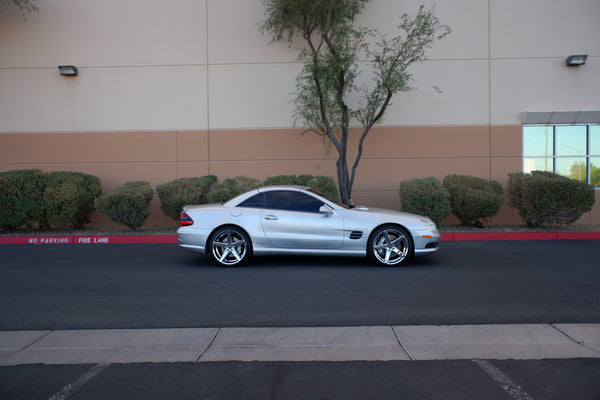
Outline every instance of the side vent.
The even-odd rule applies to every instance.
[[[352,239],[356,240],[357,239],[361,239],[363,234],[363,232],[359,231],[352,231],[350,234],[349,238]]]

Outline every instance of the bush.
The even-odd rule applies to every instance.
[[[426,216],[432,219],[436,224],[440,224],[449,217],[451,213],[450,194],[444,185],[437,178],[429,177],[430,178],[419,179],[419,178],[401,182],[399,192],[403,211]]]
[[[255,179],[241,176],[233,178],[226,178],[223,182],[215,184],[210,191],[208,195],[208,201],[212,203],[223,203],[233,198],[238,195],[259,187],[260,185],[259,181]]]
[[[126,226],[135,231],[143,225],[150,214],[150,203],[153,197],[153,191],[148,181],[135,181],[133,182],[127,182],[123,185],[115,189],[112,193],[103,195],[95,200],[95,207],[113,221]]]
[[[450,193],[450,198],[452,210],[457,216],[463,225],[473,225],[480,223],[479,219],[485,219],[490,218],[498,213],[504,199],[504,192],[502,186],[496,181],[490,181],[481,178],[470,176],[453,174],[445,177],[443,183]]]
[[[45,185],[44,173],[38,169],[31,169],[27,170],[17,170],[0,173],[0,229],[16,229],[26,224],[30,228],[33,223],[38,222],[44,213],[43,206],[43,196]]]
[[[280,175],[267,178],[263,183],[264,186],[283,185],[293,185],[306,186],[316,190],[335,200],[339,200],[339,193],[335,182],[331,177],[325,176],[316,176],[306,174],[302,175]]]
[[[66,227],[70,225],[76,229],[82,229],[85,224],[89,222],[89,218],[94,209],[94,202],[95,198],[101,195],[102,190],[100,180],[95,176],[77,172],[61,171],[51,172],[46,174],[46,185],[43,196],[44,206],[44,215],[39,223],[43,227],[48,227],[51,225],[57,225],[61,227]]]
[[[179,221],[181,212],[184,206],[190,204],[204,204],[208,202],[208,194],[211,189],[217,182],[217,177],[213,175],[208,175],[202,177],[182,178],[163,184],[157,186],[157,192],[159,196],[161,204],[161,208],[164,213],[176,221]]]
[[[549,224],[568,224],[577,220],[586,212],[590,211],[595,201],[595,192],[593,187],[583,182],[548,172],[540,171],[534,171],[529,174],[521,173],[509,173],[509,204],[518,211],[521,218],[527,226],[534,227]]]

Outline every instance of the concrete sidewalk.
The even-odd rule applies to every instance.
[[[501,359],[600,358],[600,324],[517,324],[511,325],[397,326],[319,327],[281,328],[215,328],[45,331],[0,331],[0,366],[40,363],[52,364],[166,362],[265,361],[364,361],[419,360]]]

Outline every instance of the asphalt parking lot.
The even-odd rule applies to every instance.
[[[597,264],[600,248],[597,241],[571,241],[459,242],[445,243],[437,255],[416,260],[405,268],[379,268],[361,259],[296,257],[286,258],[260,257],[246,267],[231,269],[212,266],[205,259],[166,244],[124,245],[7,245],[0,247],[0,300],[0,336],[3,345],[0,354],[0,398],[38,399],[165,398],[307,398],[348,399],[357,398],[492,399],[600,399],[599,325],[600,321],[600,274]],[[182,360],[94,358],[36,360],[9,362],[18,352],[28,356],[63,352],[70,347],[92,354],[161,354],[159,343],[138,333],[174,330],[175,348],[186,357],[188,349],[180,342],[193,329],[219,332],[208,339],[208,346]],[[321,358],[258,357],[260,348],[247,360],[237,354],[229,359],[210,358],[216,350],[246,349],[256,342],[226,342],[235,331],[250,332],[273,354],[321,354]],[[448,328],[462,341],[463,358],[424,358],[414,345],[426,353],[435,347],[435,331],[443,349],[457,349]],[[20,349],[10,348],[9,336],[33,335],[45,331]],[[565,343],[570,347],[588,349],[588,354],[549,355],[540,350],[556,351]],[[360,337],[369,338],[367,350],[355,360],[348,356],[365,343],[352,338],[356,329],[366,329]],[[494,352],[522,339],[535,356],[518,347],[506,357]],[[561,329],[566,326],[588,329],[585,338]],[[346,358],[330,361],[331,347]],[[390,351],[405,351],[407,358],[389,357]],[[280,350],[269,339],[275,330]],[[116,334],[134,334],[133,343]],[[470,353],[476,346],[492,353]],[[303,337],[294,336],[298,330],[313,333]],[[388,357],[368,357],[382,350]],[[468,333],[485,332],[469,340]],[[493,328],[505,333],[496,338]]]

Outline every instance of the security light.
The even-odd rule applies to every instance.
[[[567,58],[566,63],[567,66],[577,66],[584,65],[586,62],[588,56],[586,55],[572,55]]]
[[[78,70],[76,66],[72,65],[59,65],[58,68],[61,75],[66,76],[77,76],[78,74]]]

